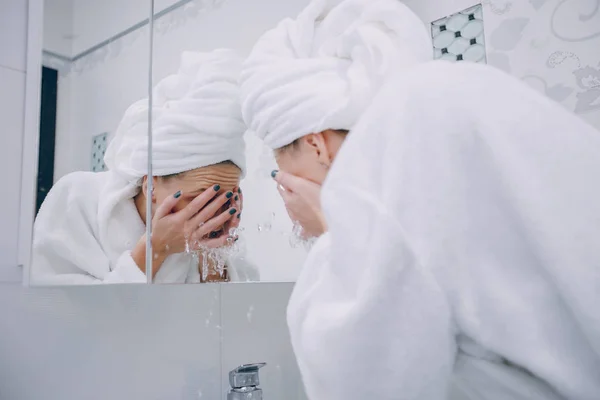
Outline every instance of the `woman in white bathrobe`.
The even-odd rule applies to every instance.
[[[242,60],[232,50],[217,50],[210,53],[183,53],[179,72],[161,81],[154,90],[153,115],[153,192],[147,191],[147,140],[148,100],[140,100],[128,109],[106,152],[105,161],[109,171],[101,173],[77,172],[65,176],[56,183],[45,200],[35,221],[31,278],[33,284],[145,283],[146,223],[152,223],[153,273],[155,283],[189,283],[213,281],[245,281],[258,279],[257,270],[232,249],[242,210],[242,195],[239,183],[245,168],[244,141],[243,136],[246,129],[241,117],[238,80]],[[146,220],[146,203],[152,201],[152,222]],[[213,252],[226,247],[224,256],[214,257]]]
[[[242,71],[242,111],[247,124],[274,150],[281,172],[273,171],[290,216],[300,222],[308,235],[317,236],[289,303],[288,322],[293,345],[309,397],[314,400],[412,399],[433,400],[447,399],[592,400],[600,398],[600,133],[562,108],[506,74],[486,66],[427,61],[430,50],[426,28],[412,12],[396,0],[349,0],[341,1],[314,1],[294,20],[286,20],[259,40]]]

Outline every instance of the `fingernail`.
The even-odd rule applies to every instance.
[[[241,213],[237,215],[237,218],[240,219],[241,217]]]
[[[174,198],[179,198],[181,195],[182,194],[181,191],[179,191],[174,194]]]
[[[215,192],[218,192],[220,189],[220,185],[217,184],[216,186],[215,184],[213,188]]]
[[[279,171],[277,170],[273,170],[271,173],[272,178],[275,178],[277,174]]]
[[[233,196],[233,192],[229,191],[231,192],[227,192],[226,197],[227,198],[229,199],[230,198]]]
[[[240,198],[236,195],[234,199],[236,201],[240,200],[238,199]]]
[[[214,231],[210,233],[209,237],[212,238],[216,238],[218,235],[218,233]]]
[[[238,187],[238,193],[240,193],[241,195],[242,191],[241,187]]]
[[[229,211],[230,215],[232,215],[236,213],[238,211],[234,208]]]
[[[239,239],[239,237],[237,237],[233,240],[236,241],[240,240]]]

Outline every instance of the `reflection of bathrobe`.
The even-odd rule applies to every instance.
[[[292,341],[310,398],[315,400],[470,399],[546,400],[551,399],[589,400],[600,399],[600,133],[511,77],[487,67],[433,62],[406,72],[384,88],[343,145],[323,189],[322,201],[330,232],[317,241],[298,280],[287,311]]]
[[[130,252],[145,232],[145,226],[132,200],[139,188],[125,183],[118,175],[110,171],[102,173],[76,172],[61,178],[46,197],[35,222],[31,275],[31,284],[84,284],[107,283],[146,283],[145,274],[140,270],[131,257]],[[168,256],[153,280],[157,283],[169,283],[200,282],[197,264],[191,255],[183,253]],[[228,264],[232,281],[258,280],[258,274],[254,267],[242,259],[232,259]]]

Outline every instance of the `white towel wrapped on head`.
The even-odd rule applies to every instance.
[[[242,59],[233,50],[221,49],[208,53],[183,52],[179,73],[166,77],[153,90],[153,144],[152,148],[153,176],[165,176],[215,164],[229,160],[235,163],[243,172],[245,168],[244,141],[243,136],[246,129],[240,111],[238,82]],[[147,156],[148,100],[142,100],[133,104],[127,111],[105,155],[105,162],[109,169],[117,172],[130,181],[136,181],[147,174]]]
[[[248,128],[256,133],[271,148],[280,148],[305,135],[331,129],[351,129],[382,84],[385,77],[390,73],[432,59],[432,53],[429,36],[424,25],[418,17],[398,0],[314,0],[294,19],[287,19],[261,37],[243,66],[241,77],[242,113]]]

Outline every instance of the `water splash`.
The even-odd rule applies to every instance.
[[[242,236],[244,228],[238,227],[229,229],[227,240],[227,245],[219,248],[209,248],[204,245],[202,241],[191,241],[187,236],[185,243],[185,252],[192,255],[196,261],[196,264],[199,264],[201,259],[201,281],[206,281],[209,276],[216,274],[222,279],[225,275],[228,260],[238,255],[241,251],[241,245],[239,240]]]
[[[275,220],[276,215],[275,212],[271,212],[268,217],[266,221],[257,225],[257,228],[259,232],[268,232],[272,230],[273,223]]]
[[[189,237],[187,234],[185,237],[185,252],[189,254],[191,251],[190,246],[190,242]]]
[[[247,313],[247,319],[250,324],[252,321],[253,314],[254,310],[254,306],[252,305],[251,305]]]
[[[292,231],[289,237],[289,243],[292,248],[297,248],[301,247],[306,250],[310,250],[317,238],[311,237],[307,237],[307,236],[302,226],[296,221],[294,221]]]

